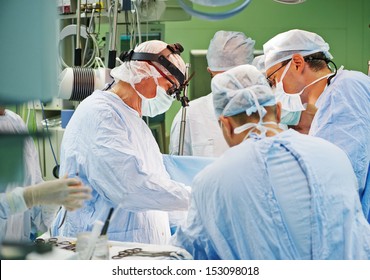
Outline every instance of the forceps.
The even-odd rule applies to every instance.
[[[168,257],[172,257],[172,253],[176,253],[173,251],[169,251],[155,252],[143,251],[142,248],[131,248],[133,249],[128,249],[121,251],[119,251],[117,255],[112,256],[112,259],[119,259],[130,256],[135,256],[154,257],[159,257],[163,256]]]
[[[50,237],[52,238],[47,239],[47,240],[40,238],[35,239],[34,243],[37,245],[44,244],[49,244],[58,247],[60,246],[61,249],[67,249],[65,250],[75,251],[76,242],[72,242],[67,240],[62,241],[58,241],[58,238]]]

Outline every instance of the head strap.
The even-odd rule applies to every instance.
[[[119,59],[124,62],[133,60],[140,61],[154,61],[160,64],[166,69],[176,78],[180,85],[183,85],[185,81],[185,77],[183,73],[171,62],[166,58],[172,54],[180,54],[184,50],[180,43],[174,43],[176,44],[167,45],[167,47],[157,54],[141,52],[134,52],[134,50],[127,51],[120,54]]]

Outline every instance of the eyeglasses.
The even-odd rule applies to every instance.
[[[166,91],[168,95],[174,97],[175,93],[176,95],[178,91],[181,91],[181,85],[179,88],[176,83],[160,69],[150,61],[147,62],[154,67],[160,74],[160,75],[172,84],[172,86]]]
[[[274,80],[270,80],[271,76],[278,72],[282,67],[286,66],[286,64],[282,64],[281,66],[274,71],[266,78],[268,83],[269,83],[270,87],[273,87],[275,84],[275,78]]]
[[[178,83],[176,83],[160,69],[153,63],[150,61],[146,61],[155,68],[160,74],[160,75],[172,84],[172,86],[166,91],[168,95],[172,97],[178,99],[176,100],[181,100],[180,95],[181,95],[181,91],[187,86],[190,80],[194,77],[195,73],[195,72],[192,73],[189,78],[186,79],[183,83],[183,84],[178,85]]]

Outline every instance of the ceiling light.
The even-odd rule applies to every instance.
[[[276,2],[286,4],[299,4],[304,2],[307,0],[273,0]]]

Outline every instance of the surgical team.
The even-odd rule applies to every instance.
[[[206,96],[190,101],[187,109],[184,143],[184,158],[192,157],[193,161],[210,159],[190,182],[178,181],[170,170],[150,129],[144,121],[143,116],[154,117],[168,110],[186,82],[184,61],[181,57],[182,45],[153,40],[139,44],[135,49],[120,56],[120,65],[110,71],[115,82],[101,90],[97,90],[79,104],[64,133],[61,149],[60,174],[65,175],[62,179],[42,182],[37,157],[32,140],[25,148],[25,170],[27,175],[23,186],[7,186],[7,192],[0,195],[0,217],[1,239],[33,240],[38,232],[50,231],[53,236],[75,237],[80,232],[91,231],[95,221],[105,219],[112,207],[115,214],[108,229],[109,240],[158,244],[170,244],[186,249],[194,259],[370,259],[370,76],[335,66],[328,43],[319,35],[305,30],[294,29],[276,35],[263,44],[263,55],[253,57],[255,41],[240,32],[219,30],[209,43],[207,55],[208,71],[212,77],[211,92]],[[0,131],[20,133],[26,130],[23,121],[10,110],[0,109]],[[179,111],[172,124],[170,139],[170,153],[176,156],[180,136],[181,115]]]

